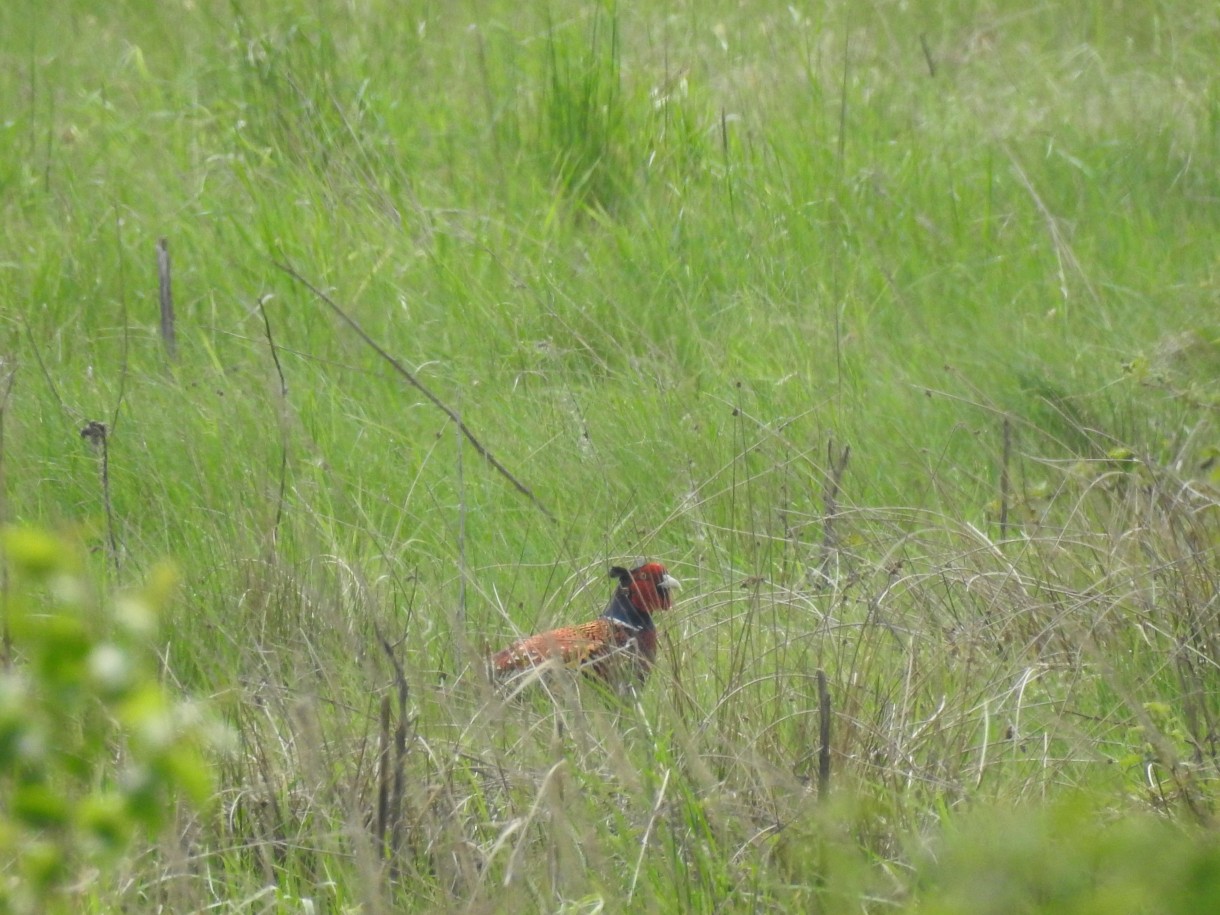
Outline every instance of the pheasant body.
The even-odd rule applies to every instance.
[[[652,562],[630,570],[615,566],[609,573],[619,581],[611,600],[599,618],[584,624],[559,628],[519,640],[490,658],[494,674],[504,675],[541,665],[553,659],[566,667],[580,669],[613,684],[641,682],[647,677],[656,658],[657,634],[651,613],[672,607],[671,591],[679,585],[661,564]]]

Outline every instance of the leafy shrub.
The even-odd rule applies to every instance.
[[[46,911],[56,904],[71,905],[59,891],[67,885],[83,890],[82,876],[117,860],[143,829],[152,834],[162,826],[177,794],[201,806],[212,796],[212,779],[204,751],[215,736],[198,704],[173,697],[160,683],[151,644],[159,612],[171,594],[176,575],[166,566],[155,571],[142,591],[111,595],[98,590],[68,543],[37,530],[9,529],[2,535],[7,584],[4,596],[4,667],[0,675],[0,859],[5,862],[0,880],[0,911]]]

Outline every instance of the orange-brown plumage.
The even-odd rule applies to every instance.
[[[560,628],[522,639],[490,657],[493,673],[503,675],[540,665],[554,659],[564,666],[583,670],[597,675],[609,682],[639,681],[648,675],[656,656],[656,630],[652,618],[653,612],[671,608],[671,591],[679,586],[662,564],[651,562],[630,570],[615,566],[609,573],[619,581],[614,594],[601,617],[585,624]]]

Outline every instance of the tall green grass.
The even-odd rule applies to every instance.
[[[1084,911],[1072,880],[1160,886],[1168,873],[1214,873],[1214,861],[1191,842],[1212,832],[1216,791],[1216,439],[1217,13],[1187,3],[695,5],[482,4],[472,9],[278,1],[121,4],[102,13],[63,0],[0,10],[0,172],[3,375],[15,378],[3,411],[3,520],[67,528],[93,549],[96,575],[127,582],[170,555],[188,583],[161,654],[167,681],[211,700],[235,727],[241,751],[218,761],[222,789],[210,816],[182,819],[179,838],[74,891],[82,906],[280,911],[498,910],[969,910],[972,871],[1008,881],[1013,906],[1062,890],[1063,911]],[[523,631],[595,615],[607,595],[606,567],[641,554],[663,559],[687,587],[662,626],[662,661],[637,702],[620,704],[564,680],[508,702],[484,682],[482,655]],[[554,516],[553,522],[486,463],[454,426],[277,263],[321,288],[444,403]],[[987,810],[1010,810],[1027,848],[1071,842],[1081,855],[1043,880],[1039,856],[992,852]],[[159,339],[154,243],[164,236],[171,250],[180,356],[168,359]],[[818,670],[833,695],[831,798],[817,801]],[[81,429],[90,419],[108,423],[108,487]],[[1206,887],[1183,878],[1179,911],[1206,905]],[[403,778],[393,809],[378,804],[383,772]],[[382,699],[406,742],[383,747]],[[1154,841],[1175,867],[1145,863]]]

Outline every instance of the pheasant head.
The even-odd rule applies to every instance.
[[[618,587],[603,616],[634,625],[651,628],[651,615],[658,610],[672,609],[672,591],[680,588],[680,583],[669,574],[665,566],[657,562],[648,562],[629,570],[618,566],[610,568],[610,576],[618,580]]]

